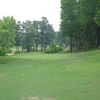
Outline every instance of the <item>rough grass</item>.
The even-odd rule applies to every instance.
[[[67,54],[49,54],[31,53],[27,53],[12,55],[13,56],[0,57],[0,100],[100,100],[100,51],[96,49],[96,51],[85,52],[81,53]]]

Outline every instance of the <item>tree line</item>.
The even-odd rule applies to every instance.
[[[19,46],[22,46],[22,52],[23,50],[23,49],[27,49],[27,50],[29,53],[32,49],[38,51],[38,48],[40,44],[41,50],[42,52],[50,43],[50,42],[54,40],[55,36],[55,32],[51,24],[50,25],[46,17],[42,17],[41,19],[43,20],[39,21],[34,21],[26,20],[26,21],[21,23],[19,20],[17,23],[16,35],[15,42],[16,40],[15,44],[17,48],[18,52],[19,50]]]
[[[73,47],[74,47],[78,49],[78,50],[82,50],[87,51],[90,49],[97,48],[100,46],[100,0],[61,0],[61,25],[60,29],[62,36],[66,37],[70,37],[70,41],[71,53],[73,49]]]
[[[16,22],[16,21],[12,15],[12,17],[8,16],[7,17],[3,17],[3,19],[0,19],[0,55],[4,55],[8,49],[14,46],[16,46],[16,51],[19,52],[19,48],[21,47],[23,52],[23,50],[27,50],[27,52],[34,51],[34,50],[37,51],[40,49],[38,48],[39,46],[41,51],[42,51],[49,46],[50,42],[52,41],[57,42],[57,37],[59,32],[55,32],[54,29],[50,23],[49,25],[49,22],[46,17],[42,17],[41,20],[42,21],[38,21],[34,20],[34,21],[27,20],[23,22],[19,21]]]

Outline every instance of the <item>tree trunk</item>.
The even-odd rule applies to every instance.
[[[78,50],[80,50],[80,42],[81,38],[80,40],[80,34],[78,34],[78,40],[77,47],[78,45]]]
[[[27,48],[27,52],[30,52],[30,50],[31,49]]]
[[[36,51],[38,51],[38,45],[36,45]]]
[[[87,32],[85,35],[85,51],[88,51],[89,49],[89,36]]]
[[[97,32],[97,49],[100,45],[100,27],[98,27]]]
[[[43,43],[41,43],[41,53],[43,50]]]
[[[17,51],[17,44],[16,46],[16,53]]]
[[[76,45],[76,49],[78,47],[77,44],[78,43],[77,34],[75,37]]]
[[[36,40],[36,51],[38,51],[38,40]]]
[[[43,51],[44,43],[44,39],[45,38],[41,37],[41,53]]]
[[[72,32],[70,38],[71,42],[70,40],[71,44],[70,45],[71,51],[72,54]]]
[[[19,44],[18,46],[18,53],[19,51]]]

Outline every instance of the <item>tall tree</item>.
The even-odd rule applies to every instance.
[[[99,42],[99,29],[97,25],[95,24],[94,19],[94,15],[96,20],[96,13],[97,9],[100,8],[99,6],[98,8],[98,2],[100,0],[94,0],[96,1],[92,0],[91,1],[87,0],[61,0],[61,10],[62,8],[61,13],[61,33],[65,36],[67,36],[71,37],[71,52],[72,50],[72,40],[75,40],[74,38],[76,38],[76,46],[79,50],[82,48],[86,51],[90,50],[88,49],[90,48],[94,45],[96,45],[96,39],[97,41],[97,45]]]
[[[22,43],[23,48],[27,49],[27,52],[31,52],[30,51],[34,45],[35,37],[36,37],[38,32],[36,28],[34,26],[31,21],[27,20],[25,21],[27,22],[23,22],[22,29],[23,27],[23,38],[24,36]]]
[[[95,34],[97,25],[95,24],[93,19],[96,13],[96,7],[98,3],[97,4],[97,0],[93,1],[95,0],[88,1],[90,0],[86,1],[88,0],[81,0],[81,4],[82,8],[81,6],[82,14],[81,13],[82,17],[81,15],[82,20],[81,25],[82,25],[84,30],[83,31],[84,36],[83,34],[84,38],[84,42],[85,40],[84,44],[86,52],[88,49],[89,51],[89,47],[91,43],[90,42],[91,37],[94,38],[93,34],[94,35]]]
[[[35,21],[34,19],[33,24],[33,25],[37,30],[37,34],[35,39],[36,51],[38,51],[38,49],[40,42],[40,37],[41,37],[39,28],[40,24],[40,21]]]
[[[40,21],[40,28],[41,40],[40,44],[41,42],[41,51],[43,51],[43,49],[45,41],[46,30],[47,30],[48,21],[46,17],[42,17],[42,19],[41,17],[42,21]]]
[[[40,21],[40,26],[39,27],[41,36],[40,40],[41,46],[41,51],[43,51],[47,46],[47,44],[48,46],[53,39],[54,39],[55,35],[54,29],[53,29],[52,25],[50,25],[46,17],[42,17],[42,21]]]
[[[16,35],[15,40],[16,52],[19,52],[19,46],[21,46],[22,40],[21,42],[22,38],[22,26],[20,21],[18,21],[16,27]]]
[[[2,48],[8,49],[14,45],[15,41],[14,41],[16,29],[16,21],[13,17],[12,15],[12,17],[6,16],[8,17],[3,17],[2,21],[1,19],[0,22],[0,44]]]
[[[61,15],[61,34],[62,32],[63,36],[67,36],[67,34],[70,38],[71,43],[70,41],[71,53],[72,51],[72,40],[75,30],[75,25],[76,11],[76,2],[78,1],[72,0],[61,0],[61,10],[62,8]]]
[[[96,13],[94,17],[94,20],[97,25],[98,25],[97,30],[97,42],[96,40],[97,44],[97,48],[98,47],[100,46],[100,1],[98,0],[96,8]]]

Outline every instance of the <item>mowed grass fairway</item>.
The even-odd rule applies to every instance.
[[[32,53],[26,53],[11,55],[13,56],[0,57],[0,100],[100,100],[100,50],[95,50],[97,51],[84,52],[80,53],[66,54],[52,54]]]

